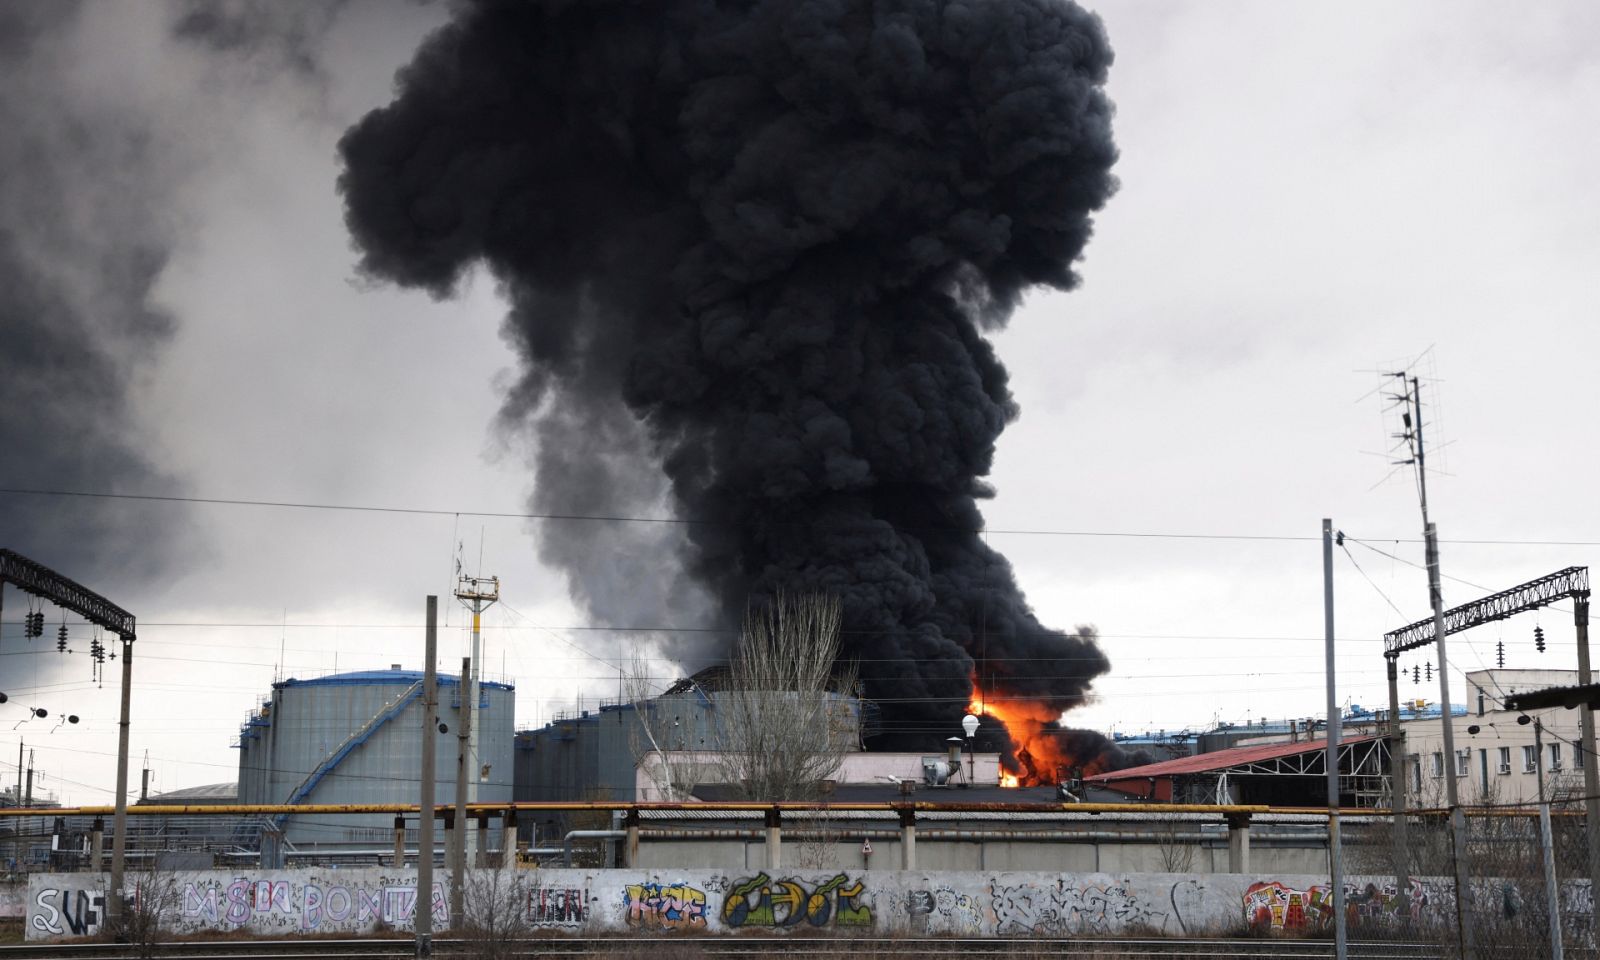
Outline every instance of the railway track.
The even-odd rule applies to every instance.
[[[598,960],[767,960],[778,955],[833,960],[898,960],[902,958],[935,958],[945,960],[1080,958],[1099,960],[1141,960],[1145,958],[1260,958],[1264,960],[1296,960],[1333,957],[1332,941],[1271,939],[1162,939],[1094,938],[1056,939],[911,939],[770,937],[690,938],[666,937],[654,940],[635,938],[544,938],[519,941],[510,955],[533,958],[592,958]],[[415,957],[414,941],[408,939],[296,940],[170,942],[158,946],[153,956],[189,960],[389,960]],[[139,954],[126,944],[32,944],[0,947],[0,960],[131,960]],[[1437,944],[1413,942],[1352,941],[1347,954],[1351,960],[1442,960],[1444,955]],[[436,939],[435,957],[474,957],[479,953],[462,940]]]

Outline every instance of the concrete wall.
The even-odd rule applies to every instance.
[[[1175,936],[1231,933],[1248,926],[1288,932],[1327,925],[1332,897],[1322,876],[1018,872],[677,870],[661,872],[642,870],[526,870],[500,877],[501,902],[532,928],[592,934],[673,931],[713,933],[814,931],[841,934],[945,934],[985,936],[1154,934]],[[177,932],[246,930],[259,935],[365,932],[384,926],[408,931],[419,902],[414,871],[353,870],[258,872],[207,871],[167,874],[166,927]],[[27,936],[34,940],[94,934],[102,924],[106,890],[102,874],[35,874],[27,887]],[[1398,923],[1401,901],[1395,897],[1391,879],[1355,877],[1348,880],[1349,916],[1355,930]],[[1411,925],[1446,926],[1454,917],[1450,884],[1435,879],[1414,881],[1405,904]],[[447,876],[421,901],[430,901],[437,930],[449,924]],[[1590,910],[1588,882],[1573,881],[1564,888],[1566,910]],[[469,891],[485,889],[486,870],[469,880]]]
[[[1069,842],[1049,842],[1033,840],[947,840],[918,836],[915,846],[916,867],[925,871],[966,870],[1098,872],[1158,872],[1175,869],[1202,874],[1227,873],[1228,851],[1223,837],[1215,845],[1143,843],[1128,840]],[[723,870],[765,867],[765,840],[718,839],[683,841],[653,840],[647,836],[641,843],[635,865],[651,869],[715,867]],[[831,843],[783,838],[781,861],[827,869],[898,870],[902,864],[899,840],[872,838],[870,855],[863,855],[861,839],[842,829],[840,839]],[[1328,856],[1324,845],[1285,846],[1256,844],[1251,846],[1249,863],[1253,870],[1266,873],[1305,874],[1328,871]]]

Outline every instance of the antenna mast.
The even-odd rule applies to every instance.
[[[1388,375],[1400,382],[1402,391],[1388,396],[1401,406],[1403,431],[1396,436],[1405,442],[1411,458],[1399,461],[1399,465],[1413,465],[1417,483],[1420,510],[1424,526],[1425,556],[1439,667],[1440,697],[1443,748],[1447,766],[1445,779],[1446,801],[1450,816],[1455,880],[1458,932],[1462,956],[1470,960],[1477,956],[1471,924],[1471,889],[1468,879],[1465,817],[1459,802],[1456,771],[1458,762],[1454,737],[1454,725],[1446,648],[1439,550],[1436,526],[1429,518],[1426,484],[1426,454],[1423,431],[1423,418],[1419,378],[1402,370]]]
[[[482,776],[480,753],[481,725],[474,716],[478,707],[481,676],[481,613],[499,599],[499,577],[463,576],[459,576],[454,596],[472,612],[470,667],[460,679],[463,717],[461,722],[469,734],[466,763],[458,765],[457,778],[458,804],[464,790],[466,803],[477,803],[478,784]],[[469,831],[463,822],[455,826],[471,857],[468,862],[475,862],[476,831]]]

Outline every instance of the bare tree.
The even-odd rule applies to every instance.
[[[466,956],[478,960],[501,960],[519,955],[520,941],[528,937],[531,929],[528,918],[530,885],[518,869],[502,867],[469,871],[459,926]]]
[[[132,893],[124,903],[120,918],[107,931],[115,941],[127,943],[133,949],[134,955],[142,960],[156,956],[164,936],[168,931],[167,922],[179,907],[179,886],[174,872],[161,866],[158,859],[152,858],[148,867],[127,879]]]
[[[716,694],[715,753],[725,782],[740,785],[748,798],[762,800],[819,800],[824,782],[835,776],[844,756],[858,741],[860,722],[858,702],[853,696],[854,670],[837,665],[842,608],[838,598],[824,595],[779,595],[765,605],[748,610],[741,636],[730,660],[727,687]]]
[[[636,767],[649,778],[655,795],[638,799],[671,800],[692,800],[690,790],[705,776],[707,764],[702,751],[687,749],[684,732],[686,705],[679,699],[659,697],[653,688],[646,659],[635,652],[626,675],[626,695],[633,708],[634,722],[628,732]]]

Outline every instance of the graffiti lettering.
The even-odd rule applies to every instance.
[[[1272,880],[1253,884],[1244,894],[1244,915],[1246,922],[1255,927],[1280,932],[1324,927],[1330,924],[1334,915],[1334,904],[1331,888],[1324,885],[1312,885],[1301,891]],[[1435,898],[1423,880],[1412,878],[1405,898],[1397,897],[1394,883],[1349,883],[1344,886],[1346,924],[1356,927],[1385,927],[1423,922]]]
[[[537,887],[529,891],[527,919],[531,924],[540,927],[578,927],[584,923],[588,915],[588,896],[586,890],[578,888],[559,888]]]
[[[724,902],[722,916],[724,923],[736,928],[752,926],[792,927],[804,922],[813,927],[825,927],[831,922],[836,926],[867,926],[872,924],[872,909],[859,901],[865,889],[859,880],[852,882],[846,874],[839,874],[808,891],[804,882],[790,878],[774,882],[763,872],[754,878],[736,882]]]
[[[628,925],[657,929],[679,929],[704,927],[706,920],[706,895],[704,891],[682,883],[669,885],[653,882],[627,885],[624,892],[624,909]]]
[[[1058,934],[1108,933],[1136,929],[1163,930],[1167,925],[1170,915],[1139,895],[1128,883],[1078,886],[1029,884],[1015,885],[991,884],[990,906],[995,918],[997,934]]]

